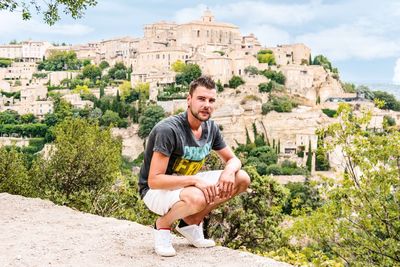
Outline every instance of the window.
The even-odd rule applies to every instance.
[[[197,30],[197,37],[200,37],[200,30]]]

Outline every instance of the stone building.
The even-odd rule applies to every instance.
[[[36,64],[37,63],[31,62],[13,62],[10,67],[6,68],[3,74],[3,79],[8,80],[31,80],[32,78],[33,73],[35,73],[37,69]]]
[[[49,42],[35,41],[28,40],[18,44],[0,45],[0,57],[19,60],[27,62],[35,62],[43,60],[45,56],[46,50],[53,46]]]
[[[267,48],[267,49],[272,51],[275,57],[276,64],[281,66],[293,64],[300,65],[305,65],[310,63],[309,61],[311,54],[311,49],[301,43],[297,44],[293,44],[279,45],[276,47],[271,47]]]

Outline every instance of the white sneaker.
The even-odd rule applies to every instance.
[[[213,247],[216,245],[214,241],[210,239],[205,239],[204,236],[203,230],[202,223],[199,225],[191,225],[180,228],[178,225],[175,229],[183,236],[194,246],[200,248]]]
[[[154,245],[155,251],[158,255],[167,257],[170,256],[175,256],[176,252],[172,245],[172,238],[171,231],[169,230],[160,230],[154,229],[154,241],[155,241]]]

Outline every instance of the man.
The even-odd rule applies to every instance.
[[[161,216],[156,220],[154,232],[155,240],[155,250],[158,255],[165,256],[174,256],[176,252],[172,245],[171,226],[177,219],[181,219],[176,229],[181,234],[195,247],[210,247],[215,246],[215,241],[204,238],[202,226],[203,218],[219,205],[247,189],[250,183],[250,179],[247,173],[241,170],[241,162],[224,142],[218,127],[210,118],[213,111],[216,98],[216,92],[215,83],[208,76],[202,76],[190,84],[189,93],[187,100],[188,111],[165,119],[157,124],[150,133],[144,157],[144,162],[140,169],[139,183],[140,193],[146,206],[152,211]],[[219,156],[226,164],[224,171],[214,171],[198,173],[211,149],[215,150]]]

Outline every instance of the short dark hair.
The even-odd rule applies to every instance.
[[[193,93],[198,86],[202,86],[208,89],[216,89],[216,85],[215,83],[210,76],[201,76],[195,80],[192,81],[189,86],[189,94],[192,95],[193,95]]]

